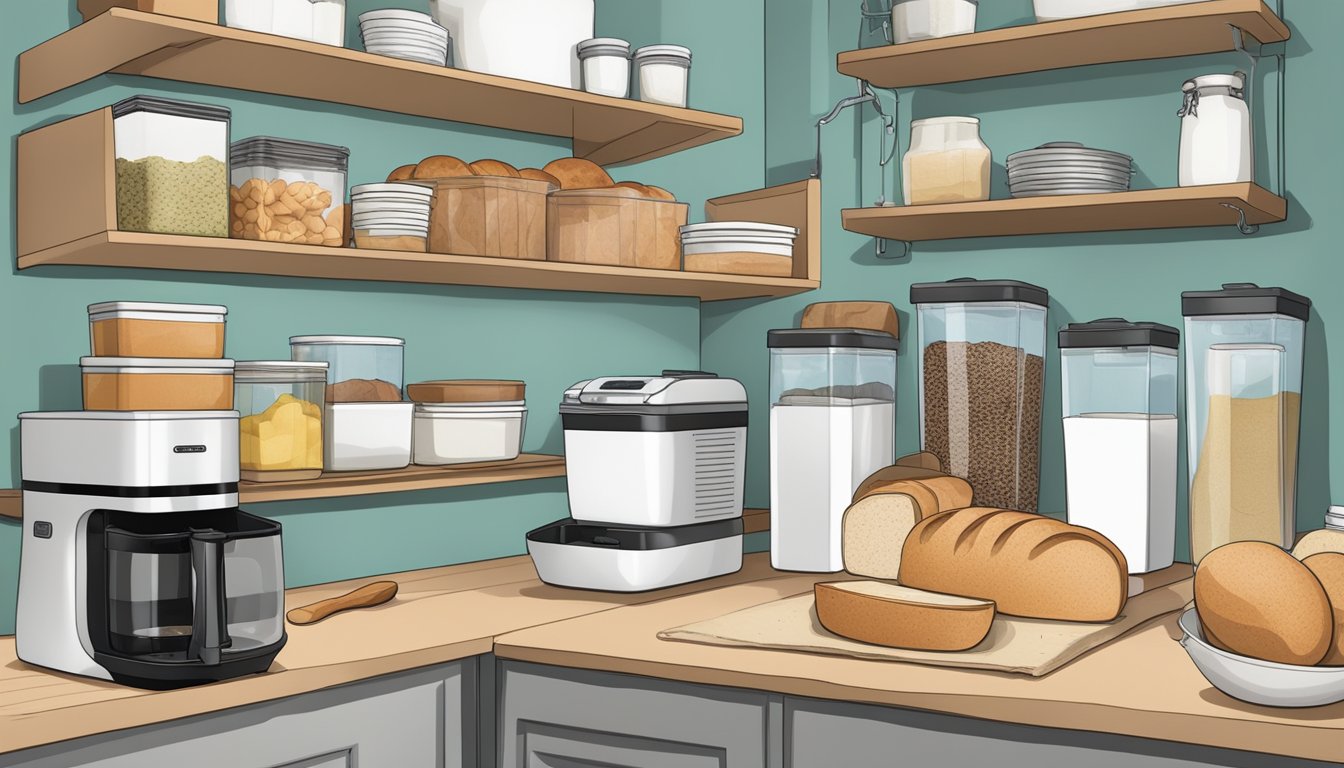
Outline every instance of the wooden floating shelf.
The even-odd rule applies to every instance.
[[[819,280],[702,273],[542,261],[285,244],[217,238],[106,231],[18,257],[20,270],[47,265],[117,267],[354,280],[668,296],[695,297],[705,301],[789,296],[819,288]]]
[[[1291,30],[1262,0],[1207,0],[1186,4],[1010,27],[951,37],[841,52],[836,61],[840,73],[867,80],[878,87],[891,88],[939,84],[1097,64],[1144,60],[1234,51],[1233,26],[1266,45],[1288,40]]]
[[[741,134],[743,123],[739,117],[602,96],[555,86],[396,59],[353,50],[152,13],[115,8],[19,55],[18,100],[23,104],[105,74],[127,74],[315,100],[572,139],[574,155],[605,165],[639,162]]]
[[[1247,224],[1257,225],[1283,221],[1287,218],[1287,201],[1256,184],[1236,184],[1145,190],[1116,193],[995,200],[981,202],[847,209],[841,211],[844,229],[870,236],[909,242],[963,238],[1222,226],[1235,227],[1239,216],[1228,204],[1245,211]]]
[[[558,477],[565,477],[565,462],[562,456],[538,454],[523,454],[513,461],[439,467],[413,466],[396,471],[331,473],[313,480],[268,483],[240,482],[239,504],[308,500],[438,489]],[[19,490],[0,490],[0,517],[21,519],[21,495]]]

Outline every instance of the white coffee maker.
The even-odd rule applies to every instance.
[[[16,632],[17,654],[26,663],[145,688],[164,689],[211,682],[267,670],[286,640],[283,613],[284,588],[280,524],[247,514],[238,508],[239,418],[236,411],[87,411],[20,414],[24,521]]]

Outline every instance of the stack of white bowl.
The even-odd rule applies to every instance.
[[[1088,148],[1073,142],[1053,142],[1034,149],[1018,152],[1008,156],[1006,165],[1011,196],[1016,198],[1121,192],[1129,190],[1133,169],[1131,157],[1117,152]]]
[[[451,42],[448,30],[436,22],[427,14],[407,10],[388,9],[365,12],[359,16],[361,34],[366,52],[441,66],[450,65]]]
[[[764,223],[741,221],[720,221],[682,226],[680,230],[683,255],[733,253],[752,253],[791,257],[798,230],[793,227]]]
[[[413,183],[375,183],[356,186],[351,189],[352,225],[355,230],[368,231],[369,236],[401,236],[428,237],[428,232],[433,188]]]

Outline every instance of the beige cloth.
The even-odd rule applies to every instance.
[[[867,659],[912,662],[929,665],[1017,673],[1040,678],[1088,652],[1127,633],[1156,618],[1181,610],[1193,597],[1193,580],[1188,579],[1149,591],[1127,601],[1124,614],[1113,622],[1102,624],[1075,623],[997,616],[985,640],[970,650],[959,652],[935,652],[890,648],[846,639],[826,631],[816,617],[812,592],[786,598],[707,620],[659,632],[660,639],[726,646],[738,646],[797,651]]]

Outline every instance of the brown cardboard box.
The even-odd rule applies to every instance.
[[[555,188],[546,182],[519,178],[487,176],[466,176],[435,179],[421,179],[416,182],[434,181],[436,189],[431,211],[428,250],[435,253],[537,260],[546,259],[546,238],[547,192]]]
[[[78,0],[77,6],[85,22],[115,7],[155,13],[210,23],[218,23],[218,0]]]
[[[619,188],[566,190],[550,194],[547,204],[547,259],[554,261],[674,270],[680,269],[680,227],[687,223],[689,206],[683,203],[646,199],[633,189]]]

